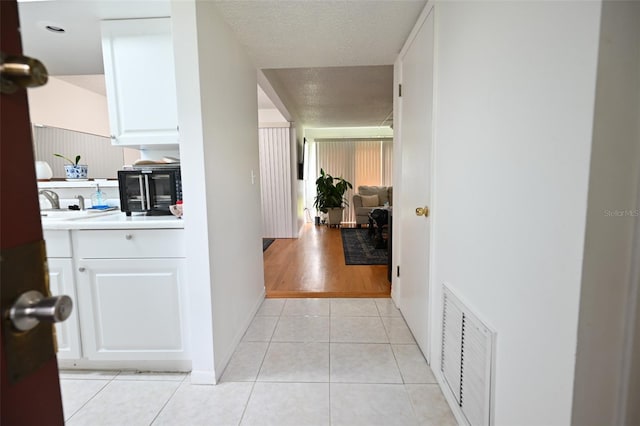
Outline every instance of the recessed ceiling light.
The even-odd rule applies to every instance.
[[[56,33],[64,33],[65,31],[65,29],[64,28],[52,25],[46,25],[46,27],[45,28],[50,31]]]

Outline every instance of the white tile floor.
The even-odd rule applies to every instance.
[[[140,374],[129,372],[61,371],[61,384],[65,417],[68,425],[296,425],[368,426],[373,425],[456,425],[455,420],[432,374],[402,317],[390,299],[266,299],[233,356],[218,386],[191,385],[187,374]]]

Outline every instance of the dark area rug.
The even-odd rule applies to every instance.
[[[341,228],[341,234],[343,243],[343,247],[346,265],[387,265],[387,249],[376,249],[374,244],[373,237],[369,237],[367,229],[351,228]]]
[[[275,240],[276,239],[268,238],[263,238],[263,252],[267,250],[267,249]]]

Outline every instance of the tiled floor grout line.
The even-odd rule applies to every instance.
[[[267,347],[265,351],[259,366],[255,377],[253,381],[254,383],[257,382],[261,371],[268,353],[271,346],[271,337],[270,339],[267,343]],[[276,328],[279,321],[279,318],[276,324]],[[274,327],[274,331],[275,333],[275,329]]]
[[[153,424],[157,419],[167,405],[172,399],[176,394],[182,385],[185,378],[183,378],[183,380],[179,382],[178,386],[176,388],[158,411],[154,417],[149,424],[149,425],[153,425]]]
[[[280,321],[282,310],[283,312],[286,301],[285,301],[279,315],[270,337],[267,343],[268,343],[254,379],[250,382],[252,383],[250,392],[244,405],[242,413],[239,420],[238,425],[241,425],[247,410],[249,402],[252,396],[261,371],[272,341],[274,335]],[[252,320],[252,323],[257,316],[257,313]]]
[[[393,351],[393,346],[391,342],[391,338],[389,334],[390,334],[383,320],[381,319],[383,318],[379,310],[379,309],[378,310],[380,314],[380,321],[382,322],[383,328],[384,330],[388,340],[389,348],[390,349],[395,362],[395,365],[402,381],[402,383],[403,387],[406,383],[405,384],[405,379],[401,369],[394,350]],[[378,308],[378,307],[376,303],[376,308]]]
[[[101,387],[98,391],[75,411],[69,418],[64,420],[64,423],[67,423],[69,421],[79,412],[91,401],[101,392],[105,389],[105,387],[115,380],[115,378],[121,373],[120,369],[117,374],[114,375],[111,379],[105,380],[105,385]],[[68,380],[72,380],[74,379],[70,379]],[[88,379],[86,380],[90,380],[92,379]]]
[[[406,384],[405,378],[400,367],[400,363],[398,361],[396,353],[393,347],[393,345],[390,341],[389,345],[395,362],[395,363],[399,373],[402,380],[402,385]],[[386,329],[385,327],[385,331],[386,333]]]
[[[252,381],[251,389],[245,402],[243,408],[242,413],[238,422],[238,426],[240,426],[241,425],[247,410],[250,399],[251,401],[251,396],[252,396],[257,382],[255,380],[253,383]]]

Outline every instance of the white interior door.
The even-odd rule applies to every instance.
[[[401,80],[402,87],[400,124],[401,128],[402,159],[401,188],[399,208],[401,232],[400,253],[401,278],[399,297],[399,307],[418,344],[429,361],[429,299],[429,270],[431,219],[428,217],[416,215],[416,208],[430,207],[432,164],[431,157],[432,135],[434,31],[433,8],[401,60]]]

